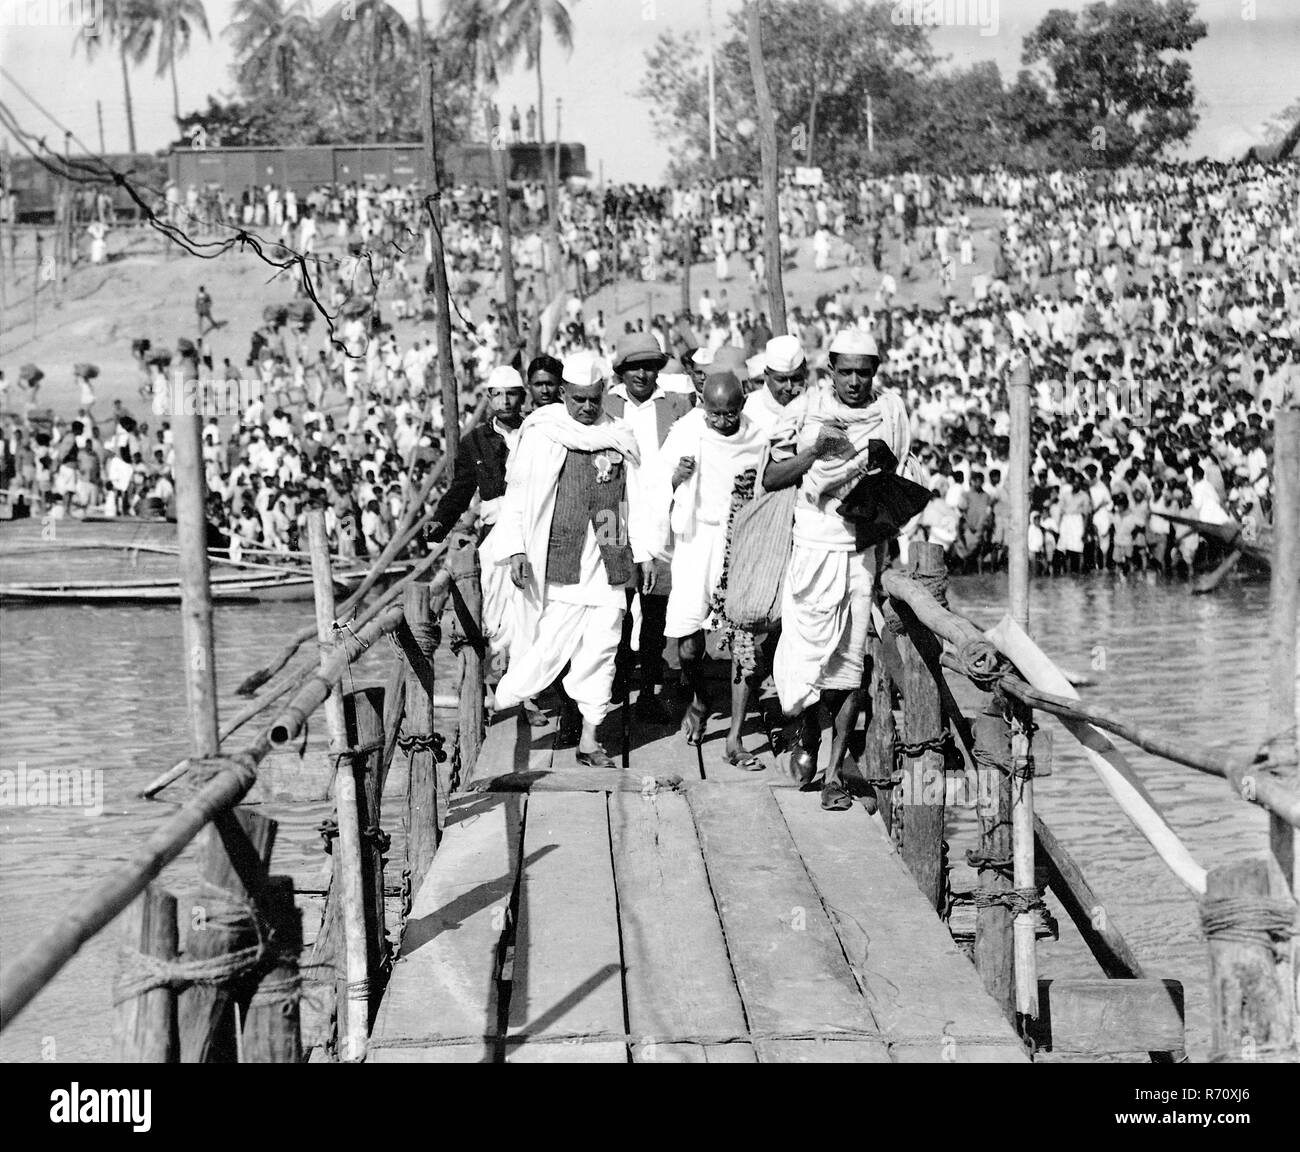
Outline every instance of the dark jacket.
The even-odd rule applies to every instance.
[[[452,483],[441,498],[435,511],[430,533],[435,542],[444,539],[467,509],[477,491],[484,501],[501,497],[505,491],[505,474],[508,451],[504,437],[489,422],[477,425],[459,444]]]

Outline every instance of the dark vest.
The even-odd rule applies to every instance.
[[[554,509],[548,541],[546,581],[559,584],[577,584],[581,576],[581,560],[589,524],[593,528],[610,585],[617,586],[627,584],[633,574],[632,554],[627,539],[625,491],[627,463],[621,462],[607,483],[597,483],[594,457],[599,454],[569,449],[559,474]]]

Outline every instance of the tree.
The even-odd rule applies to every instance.
[[[1265,147],[1271,149],[1275,149],[1275,158],[1280,160],[1288,157],[1295,148],[1300,138],[1300,99],[1297,99],[1271,119],[1265,126]]]
[[[282,0],[236,0],[233,12],[234,19],[223,33],[231,40],[237,60],[235,74],[241,88],[276,92],[282,98],[289,98],[294,92],[294,79],[296,68],[311,57],[316,35],[306,0],[295,0],[287,4]]]
[[[180,117],[179,93],[176,70],[176,59],[188,52],[193,31],[197,30],[210,40],[211,34],[202,0],[139,0],[145,12],[135,34],[135,49],[142,60],[157,45],[157,77],[170,73],[172,90],[174,119],[179,123]]]
[[[74,22],[79,28],[73,47],[73,52],[80,44],[88,60],[93,60],[100,48],[108,44],[116,44],[121,62],[129,152],[135,153],[137,148],[133,108],[129,76],[130,67],[141,63],[144,57],[139,48],[139,32],[149,18],[148,0],[103,0],[102,16],[99,22],[89,26],[80,20],[80,8],[74,15]]]
[[[373,142],[380,139],[379,120],[381,111],[377,101],[380,71],[386,56],[390,63],[400,48],[407,48],[412,40],[411,30],[399,12],[384,0],[343,0],[327,12],[321,22],[321,33],[324,40],[334,46],[353,43],[359,39],[367,46],[366,66],[369,81],[367,106],[369,135]]]
[[[499,0],[457,0],[446,7],[438,27],[438,37],[450,59],[466,62],[472,107],[477,108],[484,101],[492,101],[499,78],[499,63],[505,31],[505,24]],[[492,127],[490,123],[485,126],[489,134]]]
[[[1117,0],[1112,4],[1097,1],[1080,12],[1053,9],[1024,41],[1022,60],[1027,65],[1041,64],[1050,85],[1048,97],[1068,140],[1093,152],[1095,162],[1118,165],[1154,160],[1170,147],[1186,140],[1198,122],[1190,66],[1184,55],[1207,33],[1205,23],[1196,19],[1193,0]]]
[[[936,62],[924,26],[892,22],[893,4],[851,0],[843,6],[826,0],[768,0],[760,6],[761,30],[777,128],[781,164],[816,162],[841,172],[866,167],[866,95],[871,93],[883,148],[876,163],[886,163],[891,153],[889,143],[909,136],[912,95],[920,78],[930,74]],[[666,31],[646,54],[646,74],[637,95],[649,102],[656,135],[674,143],[674,162],[670,170],[677,179],[700,174],[707,168],[707,90],[703,56],[696,37]],[[742,11],[732,12],[727,33],[715,54],[715,92],[721,173],[753,172],[758,168],[757,139],[752,118],[755,100]]]

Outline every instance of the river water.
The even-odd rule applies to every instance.
[[[137,799],[142,786],[187,752],[179,614],[175,609],[65,606],[6,610],[0,615],[0,768],[90,768],[102,771],[102,812],[69,805],[0,807],[0,959],[6,963],[153,829],[171,806]],[[1085,696],[1151,729],[1209,749],[1228,750],[1259,741],[1266,717],[1267,584],[1232,584],[1212,597],[1191,598],[1185,587],[1097,576],[1077,581],[1039,581],[1033,584],[1031,629],[1040,645],[1063,666],[1095,677]],[[1193,899],[1124,819],[1063,731],[1057,727],[1051,775],[1037,785],[1038,809],[1080,863],[1108,911],[1151,975],[1181,980],[1186,988],[1189,1056],[1203,1059],[1206,1052],[1206,954]],[[116,936],[112,928],[91,942],[0,1038],[0,1061],[103,1060],[109,1057]],[[1268,843],[1264,813],[1235,799],[1222,781],[1133,751],[1130,758],[1196,859],[1205,867],[1262,854]],[[218,677],[224,716],[234,710],[233,686],[282,638],[310,621],[310,606],[268,604],[217,609]],[[282,814],[273,871],[308,875],[323,859],[314,826],[322,812],[307,808]],[[993,625],[1007,601],[1004,575],[954,579],[949,600],[981,624]],[[1062,916],[1062,941],[1038,948],[1044,976],[1097,975],[1097,969]],[[357,670],[356,686],[382,682],[395,655],[381,643]],[[194,883],[192,849],[163,875],[167,886],[180,895]]]

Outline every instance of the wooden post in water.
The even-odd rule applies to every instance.
[[[1271,754],[1287,766],[1279,774],[1292,791],[1300,790],[1300,716],[1297,697],[1297,648],[1300,619],[1300,408],[1279,409],[1275,415],[1273,545],[1270,593],[1269,692],[1268,733],[1272,740]],[[1270,847],[1293,896],[1300,896],[1300,867],[1297,863],[1297,830],[1277,815],[1270,815]]]
[[[443,449],[448,458],[447,480],[451,479],[459,443],[459,400],[455,377],[451,343],[450,303],[441,226],[439,173],[435,140],[435,124],[433,102],[433,64],[428,62],[421,69],[421,105],[423,116],[423,135],[427,180],[425,203],[430,219],[437,353],[443,414]]]
[[[974,749],[979,781],[977,812],[981,830],[980,849],[972,861],[978,867],[979,889],[987,901],[998,901],[1011,892],[1014,863],[1012,825],[1011,733],[1002,713],[1001,698],[995,695],[974,723]],[[978,905],[974,958],[987,992],[1014,1024],[1016,1017],[1016,997],[1012,914],[1005,903],[989,902]]]
[[[408,663],[406,687],[406,711],[405,738],[411,741],[407,815],[407,866],[412,894],[416,893],[433,858],[439,838],[440,815],[438,811],[436,758],[432,747],[433,721],[432,698],[413,663]],[[416,583],[406,587],[404,604],[405,618],[421,654],[431,667],[435,648],[435,622],[430,619],[430,592],[428,584]]]
[[[265,882],[278,823],[247,809],[235,809],[228,813],[228,819],[209,827],[203,852],[200,893],[190,910],[185,949],[186,962],[214,961],[256,945],[259,937],[252,906]],[[179,1005],[180,1052],[183,1063],[234,1062],[238,1055],[233,1007],[246,985],[246,974],[236,973],[232,979],[192,985],[181,994]]]
[[[272,875],[264,884],[260,902],[271,939],[274,961],[263,974],[253,994],[244,1019],[241,1056],[243,1063],[300,1063],[302,1058],[300,1019],[299,957],[302,947],[301,913],[295,905],[293,877]]]
[[[777,134],[763,57],[760,16],[760,0],[751,0],[747,12],[747,31],[749,60],[755,90],[760,146],[764,211],[764,236],[769,313],[769,326],[774,336],[787,334],[787,320],[783,287],[778,192],[778,167],[779,163]]]
[[[1296,904],[1274,859],[1262,858],[1210,869],[1201,908],[1202,924],[1208,941],[1210,965],[1211,1063],[1292,1062],[1298,1060],[1294,963],[1289,935],[1295,921]]]
[[[117,1005],[114,1026],[113,1061],[119,1063],[176,1063],[179,1050],[177,1026],[177,994],[173,987],[165,985],[128,996]],[[178,949],[177,900],[159,886],[151,885],[123,913],[120,920],[123,944],[127,955],[134,953],[169,964],[176,961]],[[132,972],[128,966],[122,975],[130,980]]]
[[[482,628],[482,591],[480,562],[475,540],[469,536],[462,536],[452,542],[447,562],[452,578],[453,603],[464,642],[459,651],[459,673],[458,748],[456,767],[460,779],[467,779],[472,772],[481,748],[484,729],[484,644]],[[439,769],[441,813],[451,792],[451,760],[446,762],[447,772]]]
[[[340,1047],[344,1062],[360,1062],[364,1057],[369,1024],[369,985],[356,777],[351,767],[342,698],[337,691],[331,691],[324,704],[330,738],[330,751],[335,761],[334,783],[338,838],[334,847],[332,888],[337,890],[342,910],[345,977],[338,1005]],[[308,514],[309,550],[311,554],[319,649],[322,667],[334,654],[335,605],[331,567],[322,509],[311,509]]]
[[[1032,711],[1022,705],[1013,705],[1012,713],[1015,723],[1011,733],[1011,759],[1013,882],[1017,892],[1035,891],[1033,784],[1033,762],[1031,754],[1031,735]],[[1017,1021],[1024,1035],[1039,1015],[1036,957],[1036,915],[1031,911],[1019,911],[1013,919],[1013,943],[1015,960]]]
[[[946,878],[943,858],[945,813],[945,756],[940,742],[945,730],[939,689],[935,677],[942,674],[939,662],[941,645],[936,637],[903,606],[904,634],[897,638],[903,669],[903,745],[918,750],[915,755],[904,754],[902,761],[903,779],[894,798],[895,818],[902,821],[902,855],[923,893],[937,911],[942,909],[945,901]],[[934,576],[945,572],[943,547],[936,544],[915,544],[917,575]]]
[[[1031,431],[1030,382],[1028,359],[1023,359],[1012,371],[1008,391],[1010,426],[1010,446],[1007,483],[1010,520],[1008,545],[1010,613],[1014,621],[1029,635],[1029,557],[1028,546]]]

